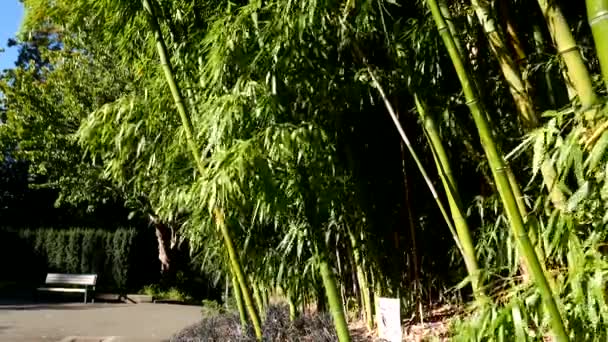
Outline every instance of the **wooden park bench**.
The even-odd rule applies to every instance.
[[[57,292],[68,292],[73,293],[77,292],[84,293],[84,303],[87,303],[88,293],[90,291],[94,291],[97,279],[97,274],[65,274],[49,273],[46,277],[45,284],[47,286],[38,288],[38,291]],[[64,287],[48,287],[49,285],[63,285]],[[94,298],[93,300],[90,302],[94,302]]]

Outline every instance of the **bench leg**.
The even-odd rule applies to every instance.
[[[86,305],[87,301],[87,292],[89,291],[85,290],[84,295],[84,302]]]

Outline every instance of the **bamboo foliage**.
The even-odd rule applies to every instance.
[[[149,0],[142,0],[143,6],[148,15],[151,27],[155,37],[157,50],[165,76],[173,97],[186,134],[186,140],[195,163],[201,176],[204,177],[206,173],[194,136],[191,120],[189,116],[180,90],[177,84],[168,55],[162,32],[158,23],[153,3]],[[261,324],[259,316],[254,307],[249,286],[238,256],[235,251],[234,244],[232,238],[224,220],[224,213],[217,207],[214,213],[216,223],[220,231],[227,249],[232,266],[240,285],[243,298],[257,338],[261,341],[262,335]]]

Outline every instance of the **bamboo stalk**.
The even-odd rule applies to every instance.
[[[560,84],[555,84],[554,79],[551,74],[550,71],[545,69],[543,72],[544,80],[543,78],[543,83],[546,88],[546,92],[549,108],[556,108],[560,106],[560,105],[556,99],[562,97],[557,94],[560,89]],[[533,27],[533,37],[535,45],[535,49],[537,54],[544,54],[546,49],[545,39],[544,38],[540,26],[534,23]],[[566,89],[568,86],[568,82],[565,82]]]
[[[445,190],[455,227],[461,244],[466,255],[464,257],[466,267],[471,278],[471,285],[477,299],[482,299],[483,295],[480,285],[480,274],[473,242],[463,209],[462,203],[452,171],[448,157],[441,141],[435,121],[427,112],[425,104],[415,92],[414,97],[417,111],[422,122],[434,155],[439,175]]]
[[[288,294],[287,297],[287,299],[289,307],[289,313],[290,321],[294,321],[296,319],[297,315],[297,310],[296,305],[294,301],[293,296]]]
[[[233,273],[232,278],[233,289],[233,293],[239,314],[239,316],[242,328],[245,329],[247,325],[247,320],[240,289],[239,284],[237,278],[234,274],[234,272],[231,273]]]
[[[593,84],[587,68],[584,63],[578,47],[575,41],[569,26],[563,14],[555,1],[543,0],[538,0],[539,5],[546,20],[549,31],[558,51],[562,58],[567,69],[567,73],[568,77],[579,97],[582,105],[586,108],[592,106],[597,102],[597,98],[593,88]]]
[[[259,285],[262,301],[263,307],[264,307],[266,311],[269,305],[269,292],[267,288],[261,283],[259,283]]]
[[[419,317],[421,324],[424,320],[424,316],[422,304],[422,291],[420,278],[419,261],[417,248],[416,229],[414,219],[414,214],[411,203],[409,183],[408,182],[408,176],[406,171],[405,152],[405,147],[403,143],[401,145],[402,169],[404,181],[405,203],[408,216],[408,222],[411,244],[412,242],[411,253],[411,259],[412,257],[411,265],[413,266],[412,273],[413,271],[414,294]]]
[[[256,310],[252,297],[251,291],[248,285],[247,279],[245,275],[240,262],[226,224],[222,209],[216,208],[214,214],[216,224],[220,229],[225,241],[225,247],[227,250],[233,271],[234,272],[239,283],[243,300],[256,334],[256,339],[257,337],[260,341],[262,337],[262,332],[260,320],[258,313]]]
[[[355,262],[357,280],[359,284],[359,290],[360,292],[362,305],[366,323],[369,330],[373,330],[374,322],[370,295],[369,292],[370,290],[366,276],[363,268],[361,255],[358,242],[355,236],[349,228],[348,232],[353,254],[354,264]]]
[[[252,284],[254,300],[258,311],[258,313],[261,319],[263,319],[264,315],[264,307],[261,294],[259,288],[256,283],[253,279],[250,279],[250,284]]]
[[[487,121],[486,114],[479,101],[470,78],[454,44],[453,40],[439,9],[436,0],[426,0],[434,20],[455,68],[470,110],[478,130],[479,136],[495,179],[497,188],[508,216],[513,234],[518,244],[520,252],[525,258],[530,271],[538,288],[550,318],[553,332],[559,341],[568,341],[569,339],[556,302],[537,256],[529,238],[506,172],[503,158],[499,153]]]
[[[332,316],[339,342],[350,342],[351,338],[343,308],[342,302],[338,291],[337,282],[334,274],[329,263],[326,249],[319,245],[318,261],[320,272],[328,302],[330,312]]]
[[[499,4],[501,13],[500,17],[503,24],[505,28],[508,38],[508,42],[513,49],[516,55],[516,62],[520,66],[522,63],[527,57],[521,42],[518,36],[517,31],[513,23],[512,17],[509,11],[509,0],[500,0]]]
[[[534,105],[516,63],[511,56],[510,53],[502,36],[499,32],[487,6],[485,1],[471,0],[473,6],[479,21],[483,28],[493,54],[498,61],[501,70],[517,107],[519,114],[524,126],[531,128],[538,126],[538,117],[534,109]]]
[[[606,89],[608,90],[608,0],[586,0],[587,13],[589,25],[590,25],[594,39],[597,55],[599,60]]]
[[[163,71],[175,103],[186,135],[187,143],[200,175],[204,176],[205,170],[194,137],[192,123],[186,107],[172,68],[167,48],[155,12],[152,0],[142,0],[142,4],[148,16],[149,22],[155,38],[157,50]],[[239,260],[234,249],[234,245],[228,229],[225,224],[223,211],[216,207],[215,217],[216,222],[219,226],[225,245],[228,250],[232,265],[240,284],[245,303],[247,307],[257,339],[261,340],[262,336],[261,324],[259,318],[252,305],[251,294]]]
[[[465,59],[466,53],[459,35],[459,32],[457,31],[453,21],[453,18],[450,11],[448,6],[446,0],[439,0],[438,2],[441,12],[443,16],[446,21],[446,25],[452,34],[456,47],[463,58]]]

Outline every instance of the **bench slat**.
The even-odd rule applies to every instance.
[[[76,292],[83,293],[87,292],[87,290],[82,288],[50,288],[43,287],[36,289],[40,291],[59,292]]]
[[[45,284],[54,284],[77,285],[87,285],[92,286],[96,284],[97,276],[96,274],[65,274],[49,273],[46,278]]]

